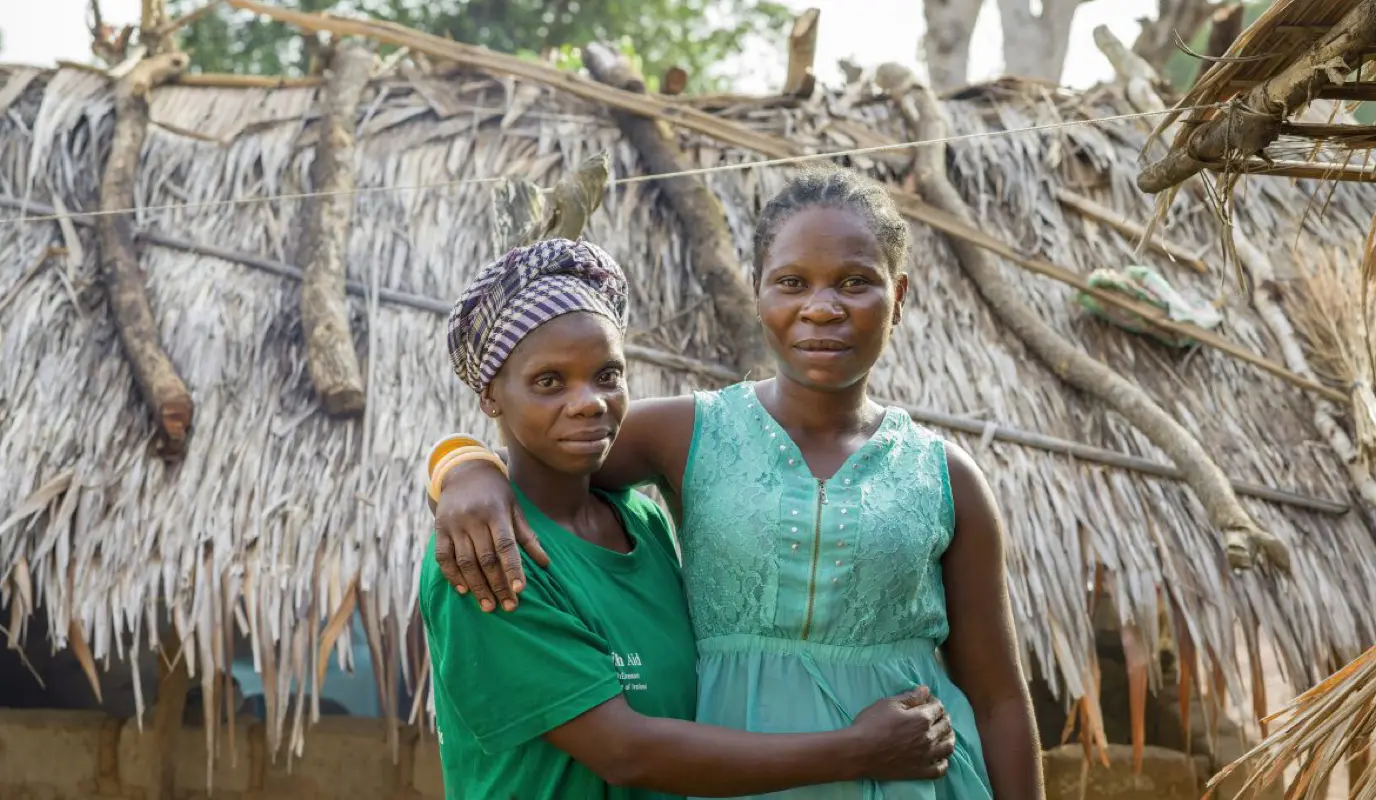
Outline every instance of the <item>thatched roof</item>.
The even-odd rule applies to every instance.
[[[1229,100],[1241,88],[1250,87],[1277,75],[1303,57],[1308,50],[1353,11],[1363,4],[1366,0],[1277,0],[1237,40],[1224,58],[1210,65],[1181,103],[1188,106]]]
[[[1180,99],[1174,112],[1157,122],[1174,149],[1169,158],[1144,170],[1142,189],[1158,193],[1203,167],[1228,173],[1252,173],[1365,182],[1376,180],[1363,154],[1350,152],[1376,147],[1376,128],[1357,123],[1343,103],[1376,100],[1376,71],[1366,57],[1376,39],[1376,0],[1276,0],[1231,46],[1202,73],[1193,87]]]
[[[380,82],[364,101],[350,278],[366,286],[431,299],[428,304],[354,300],[354,324],[369,386],[365,419],[332,423],[316,406],[303,359],[296,284],[262,261],[291,262],[299,243],[301,200],[226,201],[305,192],[316,89],[156,89],[137,191],[144,230],[258,257],[258,266],[147,243],[141,256],[164,340],[197,403],[196,425],[183,463],[169,467],[148,452],[152,429],[98,292],[94,238],[77,228],[82,253],[27,275],[44,249],[65,240],[53,221],[0,225],[0,520],[0,584],[10,602],[47,604],[56,646],[77,630],[99,660],[112,655],[121,626],[150,630],[160,602],[170,607],[199,660],[224,663],[220,626],[245,624],[279,687],[312,671],[322,628],[357,593],[390,664],[402,659],[429,519],[418,483],[418,464],[434,435],[446,430],[492,431],[445,361],[443,310],[475,269],[491,257],[488,186],[464,181],[519,174],[545,186],[597,149],[610,149],[616,177],[637,174],[637,158],[604,110],[542,88],[528,108],[503,122],[511,87],[480,76],[458,76],[447,83],[459,102],[442,117],[405,81]],[[988,472],[1011,530],[1008,569],[1026,659],[1072,698],[1092,694],[1093,634],[1088,606],[1095,577],[1152,646],[1168,602],[1208,662],[1200,672],[1242,686],[1234,639],[1237,626],[1259,625],[1295,680],[1308,683],[1376,641],[1376,545],[1360,516],[1244,498],[1254,518],[1291,546],[1294,579],[1230,572],[1201,506],[1181,484],[1000,440],[998,425],[1164,461],[1161,453],[1114,414],[1074,393],[994,321],[941,238],[917,226],[912,304],[873,388],[887,398],[987,424],[991,436],[957,434]],[[1341,464],[1316,438],[1302,391],[1212,349],[1180,354],[1085,317],[1064,286],[1005,265],[1005,274],[1054,327],[1141,385],[1201,438],[1230,477],[1346,504],[1350,489]],[[1054,191],[1068,187],[1139,221],[1151,208],[1132,183],[1149,124],[1137,120],[959,140],[951,145],[951,174],[990,232],[1079,273],[1134,263],[1134,242],[1061,206]],[[106,79],[81,70],[39,73],[0,110],[0,196],[91,210],[112,126]],[[632,282],[634,342],[717,361],[715,326],[676,225],[644,181],[612,190],[587,232],[623,263]],[[1309,186],[1267,182],[1239,199],[1238,222],[1281,263],[1321,249],[1346,258],[1362,239],[1373,193],[1340,186],[1321,220],[1309,213]],[[811,106],[743,102],[720,113],[822,150],[910,139],[887,102],[829,97]],[[946,103],[955,134],[968,134],[1131,112],[1113,88],[1079,96],[1005,82],[969,91]],[[1227,284],[1212,216],[1202,205],[1181,204],[1168,236],[1214,268],[1205,277],[1150,253],[1143,256],[1188,295],[1210,299]],[[745,268],[753,217],[790,171],[774,168],[715,172],[703,178],[721,200]],[[1226,337],[1250,351],[1275,356],[1264,330],[1240,297],[1223,296]],[[640,362],[630,376],[636,397],[686,391],[703,378]],[[685,134],[682,143],[692,162],[705,166],[752,161],[756,156]],[[854,163],[888,179],[908,163],[902,151]]]

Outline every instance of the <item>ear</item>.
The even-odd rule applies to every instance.
[[[892,324],[897,325],[901,320],[903,307],[909,287],[909,280],[906,273],[899,273],[895,282],[895,296],[892,317]]]
[[[500,406],[493,395],[491,383],[480,393],[480,407],[485,415],[494,418],[499,417],[501,413]]]

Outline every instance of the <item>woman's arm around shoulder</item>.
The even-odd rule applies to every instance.
[[[950,631],[944,650],[953,679],[967,696],[973,708],[994,795],[1002,800],[1044,800],[1040,747],[1029,692],[1021,667],[1006,579],[1004,526],[990,485],[972,457],[957,445],[946,443],[946,454],[955,518],[955,534],[942,560]]]
[[[595,485],[605,489],[623,489],[663,478],[669,489],[677,493],[680,487],[693,435],[695,418],[695,399],[691,394],[666,398],[652,398],[632,402],[624,418],[618,435],[605,462],[594,478]]]
[[[753,795],[806,785],[863,779],[894,780],[932,779],[943,775],[955,738],[944,708],[922,689],[875,703],[844,730],[804,734],[762,734],[701,725],[686,720],[651,717],[636,712],[625,699],[608,643],[572,611],[557,587],[534,569],[521,606],[511,614],[488,615],[450,590],[435,565],[425,565],[422,576],[421,608],[431,655],[436,710],[441,724],[461,726],[488,755],[507,750],[541,737],[611,783],[699,797]]]

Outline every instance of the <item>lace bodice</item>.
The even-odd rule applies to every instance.
[[[858,647],[922,637],[941,643],[949,633],[940,561],[955,527],[943,439],[916,424],[901,409],[889,408],[875,435],[824,484],[813,477],[796,445],[758,402],[752,381],[714,392],[695,394],[695,433],[683,484],[684,518],[681,532],[685,581],[696,635],[699,640],[732,634],[750,634]]]

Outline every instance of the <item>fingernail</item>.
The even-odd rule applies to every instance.
[[[509,600],[505,600],[502,604],[503,609],[508,612],[513,611],[516,607],[516,602]]]
[[[518,580],[513,582],[512,587],[515,592],[519,592],[523,590],[524,586],[523,581]]]
[[[467,595],[468,591],[467,587],[461,585],[455,587],[456,591],[461,595]]]
[[[480,606],[483,611],[489,612],[494,610],[494,605],[491,600],[484,599],[480,602]]]

